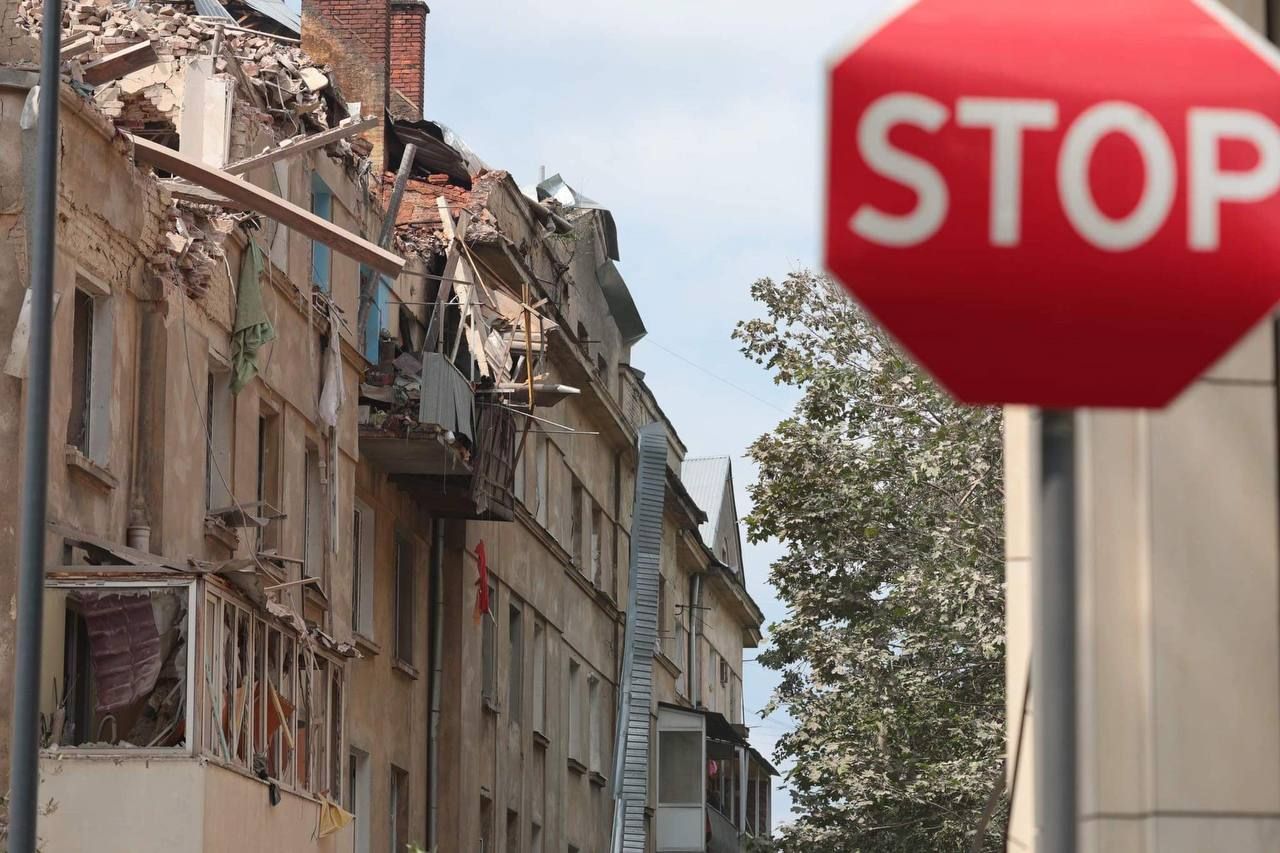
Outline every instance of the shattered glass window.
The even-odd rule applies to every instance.
[[[187,744],[187,708],[188,674],[191,665],[188,638],[190,584],[174,585],[67,583],[48,585],[45,595],[47,627],[44,637],[46,672],[52,670],[51,691],[41,699],[42,745],[47,748],[185,748]]]

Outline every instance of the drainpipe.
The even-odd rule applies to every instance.
[[[698,645],[698,640],[700,636],[701,600],[702,596],[702,575],[699,573],[692,576],[692,585],[691,606],[689,662],[690,684],[690,697],[695,707],[701,706],[702,691],[700,657]]]
[[[439,793],[438,789],[439,767],[439,734],[441,710],[443,645],[443,593],[444,525],[443,520],[436,518],[432,524],[432,546],[430,562],[431,608],[431,653],[429,742],[428,747],[428,808],[427,851],[436,851],[438,846]]]

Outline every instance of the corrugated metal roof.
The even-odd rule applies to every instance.
[[[731,461],[729,456],[686,458],[681,466],[681,480],[697,505],[707,514],[708,520],[700,525],[699,531],[704,543],[714,552],[716,547],[719,521],[727,483],[731,472]]]
[[[247,7],[264,16],[270,18],[283,27],[288,29],[296,35],[301,35],[301,15],[281,0],[241,0]]]
[[[199,15],[209,17],[223,18],[234,23],[235,19],[221,4],[218,0],[194,0],[194,4]]]

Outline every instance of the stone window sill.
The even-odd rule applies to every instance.
[[[354,643],[360,651],[368,655],[377,656],[382,653],[382,647],[371,638],[356,630],[353,634]]]
[[[604,788],[607,784],[607,781],[603,774],[597,771],[592,770],[589,774],[589,780],[593,786]]]
[[[679,665],[668,657],[663,651],[656,651],[654,657],[663,668],[667,670],[672,677],[677,678],[680,676],[681,672]]]
[[[82,474],[95,486],[105,491],[115,490],[119,484],[118,479],[106,468],[96,463],[74,446],[66,445],[64,453],[65,463],[69,468]]]
[[[545,750],[549,747],[550,741],[549,737],[540,731],[535,730],[532,734],[532,738],[534,745]]]
[[[584,774],[588,772],[587,766],[575,758],[569,757],[567,760],[567,766],[570,771],[578,775]]]
[[[393,659],[392,664],[392,668],[396,671],[408,677],[416,680],[421,676],[417,668],[407,662],[397,659]]]

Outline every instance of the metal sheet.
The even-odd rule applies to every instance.
[[[652,706],[653,659],[657,639],[659,575],[667,461],[666,431],[659,423],[650,423],[639,430],[637,473],[631,535],[629,596],[623,654],[622,695],[615,749],[614,788],[615,807],[612,840],[612,853],[643,853],[646,849],[648,789],[650,758],[650,710]]]

